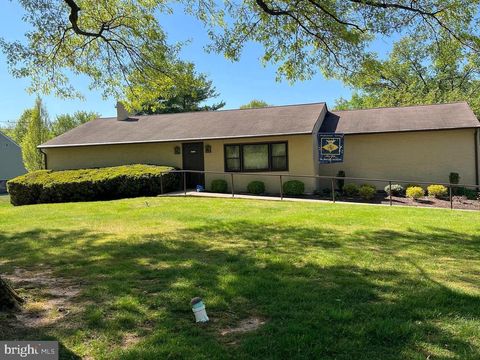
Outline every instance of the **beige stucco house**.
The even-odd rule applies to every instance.
[[[14,141],[0,131],[0,193],[6,191],[6,181],[13,178],[26,173],[26,170],[23,164],[22,154],[21,149]]]
[[[205,175],[192,175],[188,177],[188,185],[205,184],[208,189],[212,179],[223,178],[229,180],[235,173],[235,188],[244,189],[251,180],[264,180],[268,192],[279,192],[279,177],[270,175],[284,175],[283,181],[297,178],[305,183],[307,193],[326,186],[325,180],[303,177],[321,175],[332,176],[342,169],[350,177],[404,180],[408,181],[447,182],[450,172],[459,172],[463,184],[479,184],[479,122],[466,102],[448,104],[347,111],[329,111],[325,103],[280,106],[252,109],[139,116],[126,116],[121,110],[118,117],[95,119],[39,146],[45,156],[47,168],[56,170],[101,167],[138,163],[170,165],[181,169],[207,171]],[[343,134],[343,161],[329,164],[319,162],[319,134]],[[385,185],[378,183],[379,189]]]

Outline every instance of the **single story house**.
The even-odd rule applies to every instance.
[[[18,176],[26,173],[26,170],[23,164],[22,152],[20,146],[7,136],[0,131],[0,193],[6,191],[6,182],[11,179]]]
[[[222,178],[230,181],[230,173],[235,173],[235,188],[244,189],[251,180],[264,180],[268,192],[279,192],[279,178],[264,176],[268,174],[284,175],[284,181],[303,175],[335,175],[341,169],[350,177],[393,179],[411,181],[448,182],[450,172],[460,173],[462,183],[479,184],[479,122],[466,102],[444,104],[345,111],[329,111],[325,103],[318,103],[269,107],[252,109],[137,116],[129,116],[120,105],[117,117],[95,119],[41,145],[40,149],[45,155],[47,168],[56,170],[101,167],[138,163],[168,165],[182,169],[219,172],[188,176],[188,187],[206,183],[207,189],[213,179]],[[325,187],[327,183],[311,178],[297,177],[305,183],[306,193]],[[380,189],[386,184],[377,184]],[[337,156],[328,156],[329,152]]]

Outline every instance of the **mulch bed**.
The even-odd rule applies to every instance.
[[[420,207],[450,208],[451,204],[449,199],[439,199],[431,197],[424,197],[416,201],[412,199],[405,197],[392,196],[392,206],[398,205]],[[480,201],[476,200],[469,200],[463,196],[453,196],[453,209],[480,210]],[[388,196],[380,194],[377,194],[375,198],[369,201],[359,198],[352,198],[341,196],[336,199],[338,201],[360,203],[380,204],[389,205],[390,201]],[[317,198],[325,200],[329,200],[332,198],[320,197],[312,197],[309,198]]]

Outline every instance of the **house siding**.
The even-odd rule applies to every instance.
[[[174,146],[181,146],[182,142],[168,142],[166,143],[111,145],[55,148],[48,148],[43,150],[47,155],[49,169],[59,170],[104,167],[138,163],[170,166],[182,168],[182,154],[174,154]],[[237,191],[245,191],[249,182],[255,180],[265,181],[267,192],[280,193],[279,177],[265,176],[266,174],[285,175],[284,182],[296,178],[292,175],[315,175],[317,169],[311,152],[314,146],[314,137],[309,134],[306,135],[276,136],[266,137],[203,141],[205,145],[209,144],[212,149],[211,153],[204,153],[205,171],[224,172],[224,144],[288,141],[289,170],[280,172],[260,172],[253,175],[242,175],[235,173],[235,187]],[[224,178],[230,183],[231,175],[207,174],[205,181],[208,190],[213,179]],[[316,181],[312,179],[297,178],[305,183],[307,192],[314,192]]]
[[[319,164],[319,175],[335,176],[339,170],[345,171],[347,177],[355,177],[430,182],[448,182],[450,172],[458,172],[461,177],[461,183],[472,184],[476,182],[475,150],[474,137],[475,129],[461,129],[457,130],[427,131],[357,135],[345,135],[345,147],[344,162],[336,164]],[[377,183],[376,185],[379,189],[384,187],[386,183]],[[321,186],[327,186],[323,181]]]
[[[23,174],[27,172],[23,164],[22,154],[21,149],[17,144],[7,137],[0,133],[0,181],[8,180]]]

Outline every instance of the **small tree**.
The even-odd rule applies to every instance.
[[[27,130],[23,138],[21,143],[24,165],[28,171],[33,171],[45,168],[42,154],[37,147],[41,144],[48,140],[49,136],[48,118],[46,111],[42,105],[41,99],[37,98],[35,105],[31,112],[31,116],[28,122]]]
[[[76,111],[73,115],[67,114],[62,114],[57,116],[54,122],[50,125],[51,131],[51,136],[54,137],[58,136],[78,126],[94,119],[95,118],[99,117],[99,114],[92,112],[80,111]]]
[[[240,106],[240,109],[244,109],[259,108],[266,107],[270,105],[266,102],[262,100],[257,99],[253,99],[248,103]]]

